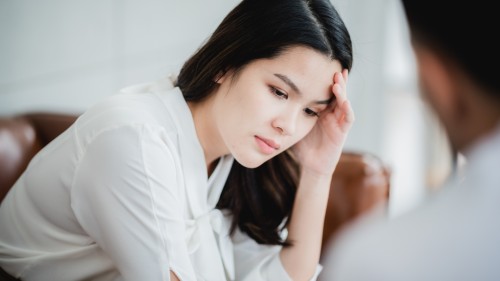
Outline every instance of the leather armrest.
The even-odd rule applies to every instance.
[[[342,154],[336,169],[333,175],[325,219],[322,247],[325,247],[329,240],[333,238],[339,231],[362,215],[381,205],[387,205],[389,199],[390,187],[390,171],[386,165],[376,156],[368,153],[349,151]]]
[[[42,146],[37,136],[37,132],[30,122],[26,118],[20,117],[15,117],[13,118],[1,118],[0,123],[0,200],[2,200],[10,188],[25,169],[32,157],[40,150]]]
[[[53,113],[28,113],[10,117],[0,117],[0,202],[4,198],[8,191],[26,168],[32,157],[43,147],[69,127],[76,120],[77,115]]]

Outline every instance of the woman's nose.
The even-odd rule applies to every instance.
[[[286,111],[285,111],[274,119],[273,123],[273,127],[282,135],[292,135],[295,133],[298,113],[296,112],[299,110],[288,110]]]

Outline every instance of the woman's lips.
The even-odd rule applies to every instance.
[[[259,147],[263,153],[267,154],[271,154],[273,153],[280,148],[280,147],[281,146],[272,140],[264,138],[257,136],[255,136],[256,141]]]

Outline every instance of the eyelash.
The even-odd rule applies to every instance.
[[[284,99],[288,99],[288,95],[282,91],[274,87],[270,86],[270,88],[271,92],[279,98]]]
[[[288,95],[282,91],[272,86],[270,86],[270,89],[273,94],[278,98],[287,100],[288,99]],[[305,108],[304,111],[304,112],[307,116],[314,117],[319,117],[319,113],[314,111],[309,108]]]
[[[307,115],[313,117],[319,117],[319,113],[316,112],[308,108],[304,109],[304,111],[306,114]]]

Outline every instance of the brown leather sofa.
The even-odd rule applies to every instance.
[[[344,151],[332,179],[332,185],[328,203],[323,236],[323,247],[340,230],[357,218],[380,204],[387,204],[389,196],[390,184],[390,172],[379,158],[371,154],[351,151]],[[18,114],[17,116],[0,117],[0,202],[28,164],[30,160],[40,149],[70,126],[77,119],[76,115],[45,112]]]
[[[325,248],[330,239],[334,238],[337,233],[363,215],[376,208],[379,211],[386,212],[390,193],[390,170],[386,164],[378,157],[372,154],[364,152],[344,151],[333,175],[325,219],[322,247]]]
[[[0,117],[0,202],[4,198],[7,192],[24,170],[33,156],[44,146],[71,125],[76,119],[76,115],[52,113],[27,113],[9,117]]]

